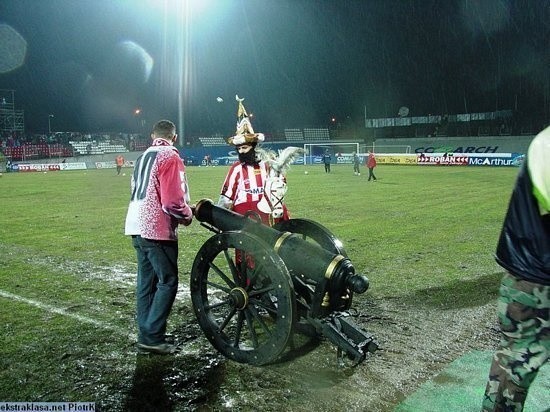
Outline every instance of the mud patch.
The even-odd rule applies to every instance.
[[[168,402],[173,410],[253,410],[272,411],[284,409],[296,411],[330,411],[339,410],[362,411],[366,410],[391,411],[426,380],[435,376],[449,363],[468,351],[480,349],[494,349],[497,342],[496,305],[492,303],[472,308],[447,309],[412,307],[396,299],[375,300],[361,301],[356,323],[377,337],[381,350],[369,356],[365,362],[355,368],[339,366],[335,348],[327,342],[312,341],[305,337],[296,337],[296,347],[288,352],[276,363],[261,367],[235,363],[217,355],[187,312],[186,325],[175,329],[174,334],[185,340],[184,349],[187,355],[165,368],[162,382],[164,398],[158,401]],[[143,370],[149,368],[144,363]]]

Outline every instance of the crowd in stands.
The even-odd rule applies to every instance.
[[[56,157],[63,158],[84,155],[115,153],[145,150],[149,144],[149,139],[137,134],[112,133],[90,134],[75,132],[57,132],[49,135],[41,134],[35,134],[3,133],[0,137],[0,152],[8,159],[19,161]]]

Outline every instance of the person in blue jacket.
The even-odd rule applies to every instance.
[[[328,148],[325,152],[322,158],[324,165],[325,171],[326,173],[330,173],[331,169],[331,155]]]

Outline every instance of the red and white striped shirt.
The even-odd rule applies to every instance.
[[[270,218],[270,215],[259,210],[258,204],[264,195],[264,185],[269,173],[268,165],[263,161],[250,165],[237,161],[231,165],[222,187],[220,195],[220,202],[223,206],[227,207],[236,212],[243,215],[250,211],[258,213],[264,223],[268,224],[273,223]],[[288,219],[288,212],[285,205],[284,210],[284,220]]]
[[[268,176],[268,172],[266,163],[262,161],[253,165],[245,164],[238,161],[231,165],[223,185],[221,192],[221,196],[226,197],[228,201],[232,203],[233,207],[244,204],[256,205],[263,197],[264,183]]]

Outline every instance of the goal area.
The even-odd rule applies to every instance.
[[[396,154],[411,154],[411,145],[375,145],[374,143],[371,145],[361,145],[361,152],[366,153],[367,151],[371,151],[376,154],[383,154],[387,153]]]
[[[304,165],[319,164],[323,162],[323,155],[326,153],[327,149],[332,158],[332,162],[336,163],[337,157],[350,156],[354,152],[359,153],[360,145],[359,143],[341,143],[318,143],[304,144]]]

